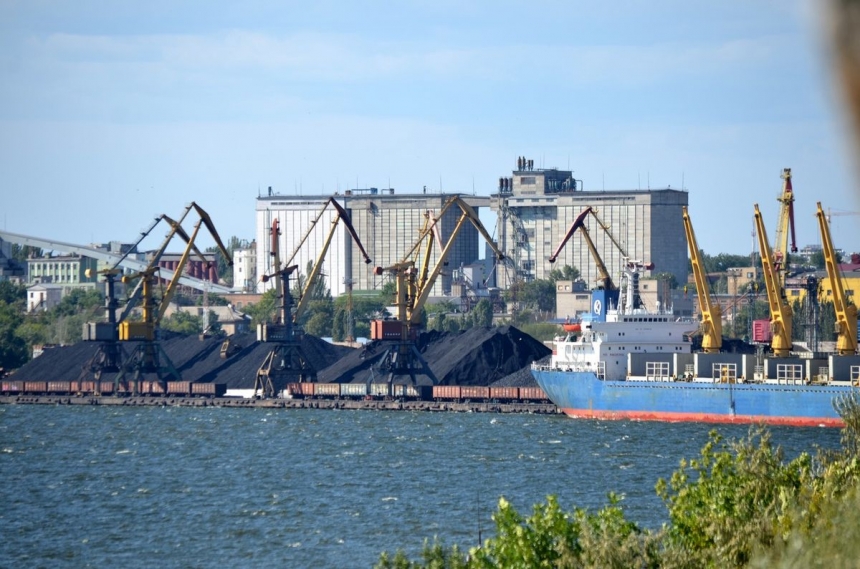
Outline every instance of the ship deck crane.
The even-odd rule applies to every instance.
[[[435,384],[437,380],[417,349],[415,343],[421,324],[421,312],[462,228],[468,222],[474,226],[491,247],[499,262],[506,257],[497,247],[481,222],[477,212],[460,197],[454,196],[447,201],[437,217],[428,211],[427,221],[413,247],[404,255],[403,260],[388,267],[375,267],[376,275],[387,273],[394,275],[396,286],[396,302],[397,310],[396,325],[399,338],[389,344],[377,367],[387,373],[387,381],[390,386],[396,376],[408,376],[414,386],[417,382],[416,373],[427,375]],[[437,226],[448,210],[456,207],[460,209],[460,215],[432,270],[429,269],[431,251],[434,240],[441,245],[442,241]],[[372,339],[385,340],[392,338],[385,330],[390,321],[379,320],[372,322]],[[424,253],[419,270],[415,266],[415,260],[411,257],[423,244]]]
[[[705,353],[719,353],[722,345],[722,315],[719,303],[711,302],[710,288],[705,273],[693,227],[686,206],[682,208],[684,225],[696,287],[699,306],[702,317],[702,327],[703,333],[702,348]]]
[[[275,397],[289,379],[296,378],[300,382],[312,382],[316,380],[316,370],[301,347],[303,332],[297,324],[311,300],[311,291],[321,275],[322,266],[339,223],[343,222],[367,264],[372,262],[366,252],[346,210],[333,198],[328,198],[283,269],[280,264],[278,238],[280,231],[278,220],[274,220],[271,231],[273,264],[274,272],[261,278],[265,282],[274,277],[278,296],[281,302],[276,323],[261,323],[258,327],[258,340],[274,344],[257,372],[254,388],[254,396]],[[290,277],[298,271],[298,266],[290,264],[329,206],[335,208],[335,214],[326,238],[308,277],[294,310],[292,295],[290,291]]]
[[[820,202],[817,202],[817,216],[822,242],[822,246],[827,274],[833,294],[833,303],[836,317],[837,351],[839,355],[856,355],[858,345],[857,338],[858,308],[853,304],[849,303],[843,284],[842,278],[840,273],[827,219]]]
[[[179,279],[193,251],[205,263],[206,259],[196,246],[195,242],[201,228],[205,226],[215,241],[220,251],[231,265],[229,253],[220,238],[209,215],[195,203],[191,203],[185,214],[192,208],[196,210],[200,217],[187,241],[186,247],[175,269],[175,276],[169,283],[160,300],[156,302],[154,291],[159,280],[158,254],[153,258],[149,267],[139,272],[123,276],[122,281],[128,283],[135,281],[141,281],[141,293],[142,321],[136,322],[124,320],[118,324],[119,341],[140,341],[128,362],[116,377],[116,384],[120,382],[126,373],[132,373],[135,391],[141,373],[156,373],[162,382],[166,376],[172,376],[179,380],[180,375],[157,341],[158,327],[178,287]],[[177,221],[172,223],[171,237],[176,234],[187,236]],[[167,242],[162,246],[162,250],[167,247]]]
[[[778,277],[780,287],[784,288],[787,271],[789,267],[789,253],[797,253],[794,217],[794,197],[791,180],[791,168],[784,168],[781,177],[784,181],[782,193],[776,199],[781,203],[773,251],[774,267]],[[789,233],[792,238],[789,243]]]
[[[758,204],[754,205],[754,217],[759,243],[764,280],[770,312],[771,330],[772,334],[771,347],[775,357],[787,357],[790,353],[792,346],[792,312],[785,295],[784,289],[780,284],[779,277]]]

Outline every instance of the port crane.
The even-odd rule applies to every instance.
[[[343,223],[367,264],[372,262],[365,250],[346,210],[333,198],[329,198],[325,203],[286,263],[281,267],[279,248],[280,227],[278,220],[274,220],[270,231],[273,262],[273,272],[262,276],[263,283],[273,278],[280,304],[275,323],[262,323],[258,325],[258,341],[271,343],[272,347],[257,372],[254,387],[254,396],[275,397],[290,378],[295,378],[300,382],[312,382],[316,380],[316,370],[302,348],[303,331],[297,324],[311,300],[310,293],[322,272],[322,266],[339,223]],[[298,269],[298,265],[291,264],[308,237],[330,206],[334,209],[334,215],[326,238],[302,290],[298,301],[293,309],[294,300],[290,288],[290,278]]]
[[[157,254],[146,269],[122,276],[122,282],[126,284],[139,281],[141,285],[141,296],[142,321],[134,322],[123,319],[118,326],[119,342],[139,341],[127,363],[116,377],[115,381],[118,385],[126,373],[131,373],[135,392],[141,373],[156,373],[160,381],[164,382],[166,377],[171,376],[180,381],[180,375],[157,340],[159,325],[178,287],[179,279],[192,253],[196,253],[204,263],[208,261],[194,244],[200,230],[204,225],[216,243],[220,251],[231,265],[229,253],[220,238],[209,215],[198,205],[192,202],[186,212],[193,208],[200,215],[192,234],[188,237],[186,247],[175,269],[175,275],[157,302],[154,293],[159,281],[159,273],[158,260],[161,255]],[[186,235],[178,222],[171,222],[172,227],[169,238],[177,234]],[[161,251],[167,247],[167,239]]]
[[[700,311],[702,318],[702,329],[703,333],[702,348],[705,353],[719,353],[722,345],[722,315],[720,305],[711,301],[711,293],[706,276],[692,224],[686,206],[682,208],[685,232],[688,244]]]
[[[178,235],[200,258],[204,257],[181,225],[191,211],[196,210],[202,217],[207,215],[196,203],[192,202],[186,206],[178,221],[164,214],[155,217],[152,223],[140,235],[136,242],[123,255],[112,259],[112,267],[95,272],[104,278],[105,286],[105,322],[89,322],[84,324],[83,335],[84,341],[100,341],[97,352],[83,368],[78,381],[91,377],[98,382],[104,373],[116,373],[121,371],[128,358],[119,340],[119,323],[125,321],[140,299],[143,287],[144,279],[137,280],[137,285],[127,299],[123,312],[117,317],[118,302],[115,295],[115,283],[123,274],[122,266],[130,252],[135,251],[142,241],[163,221],[169,224],[170,229],[160,247],[152,256],[149,263],[139,271],[154,270],[172,239]],[[182,282],[185,278],[178,272],[167,271],[174,281]],[[88,271],[87,277],[94,276]]]
[[[371,337],[375,340],[391,340],[376,367],[387,374],[387,384],[392,385],[395,376],[408,375],[413,385],[417,384],[416,373],[427,375],[435,384],[437,380],[415,345],[421,325],[421,312],[461,230],[467,222],[471,223],[491,247],[499,262],[506,258],[498,248],[481,222],[477,212],[459,196],[453,196],[446,202],[437,217],[431,212],[427,213],[426,222],[416,242],[399,262],[387,267],[376,267],[374,271],[376,275],[391,274],[395,279],[397,313],[396,320],[376,320],[372,322]],[[455,208],[459,208],[460,214],[455,226],[439,254],[434,267],[430,269],[430,259],[434,242],[441,246],[443,241],[438,228],[438,221]],[[423,246],[424,254],[417,269],[413,255]]]
[[[785,295],[784,287],[781,286],[774,259],[758,204],[754,205],[754,217],[759,243],[763,273],[770,313],[771,329],[772,334],[771,347],[775,357],[787,357],[790,353],[792,346],[792,312]]]
[[[773,260],[780,287],[784,288],[786,276],[790,264],[789,253],[797,253],[794,217],[794,196],[791,179],[791,168],[784,168],[781,177],[784,181],[782,193],[776,199],[781,204],[773,250]],[[791,238],[789,243],[789,233]]]
[[[818,220],[826,269],[831,288],[833,292],[833,301],[836,317],[837,349],[838,355],[856,355],[858,345],[857,336],[858,311],[856,306],[848,301],[836,257],[835,249],[832,240],[828,221],[820,202],[818,202],[816,215]]]
[[[585,224],[585,220],[590,214],[594,214],[593,208],[589,206],[584,209],[572,223],[562,240],[549,258],[549,262],[554,263],[566,244],[572,237],[577,230],[579,230],[585,242],[594,261],[599,275],[597,280],[599,289],[606,290],[617,290],[617,286],[613,281],[603,260],[599,254],[587,228]],[[608,228],[598,221],[608,234]],[[613,242],[618,246],[613,237]]]

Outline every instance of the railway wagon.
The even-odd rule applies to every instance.
[[[489,389],[489,397],[494,401],[511,401],[519,399],[519,387],[491,387]]]
[[[490,397],[490,388],[487,386],[461,386],[461,399],[468,401],[487,401]]]
[[[461,386],[451,385],[437,385],[432,387],[432,395],[435,400],[461,400]]]
[[[207,397],[211,398],[216,397],[223,397],[226,393],[226,384],[220,383],[191,383],[191,392],[192,396],[201,397]]]
[[[386,383],[374,383],[370,385],[370,395],[377,398],[384,398],[390,396],[390,385]]]
[[[426,400],[430,398],[432,394],[432,386],[394,385],[392,385],[394,398],[412,400]]]
[[[315,397],[324,398],[336,398],[340,396],[340,384],[334,383],[313,383],[313,393]]]
[[[287,392],[291,397],[298,398],[312,398],[314,394],[314,386],[315,384],[307,382],[302,382],[300,383],[289,383],[287,386]]]
[[[48,381],[47,384],[47,393],[54,395],[62,395],[70,393],[71,389],[71,382],[65,381]]]
[[[538,386],[532,387],[519,387],[519,400],[526,402],[548,402],[549,400],[545,392]]]
[[[2,384],[0,384],[0,391],[5,395],[15,395],[23,392],[24,386],[22,381],[2,381]]]
[[[340,396],[343,398],[363,398],[368,395],[368,387],[366,383],[339,383],[340,391]]]
[[[171,381],[166,383],[166,391],[168,395],[179,396],[191,396],[191,382],[185,381]]]
[[[47,393],[47,381],[24,381],[23,391],[28,394],[42,394]]]

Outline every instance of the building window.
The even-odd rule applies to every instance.
[[[536,183],[536,177],[534,176],[522,176],[520,179],[520,183],[523,185],[535,185]]]

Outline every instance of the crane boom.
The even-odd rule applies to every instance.
[[[779,277],[776,269],[772,251],[768,241],[766,231],[758,205],[754,205],[754,217],[760,249],[763,273],[770,312],[772,337],[771,346],[773,353],[776,357],[785,357],[789,355],[792,345],[791,335],[792,331],[792,313],[785,296],[784,288],[780,286]]]
[[[584,223],[585,218],[590,214],[594,215],[593,209],[589,206],[584,209],[577,217],[571,225],[562,240],[553,253],[548,259],[550,263],[554,263],[564,247],[578,229],[580,231],[594,261],[599,275],[598,280],[601,284],[600,288],[607,290],[614,290],[617,288],[612,279],[603,261],[596,248]],[[600,220],[595,217],[600,225],[606,229]],[[613,242],[618,246],[613,237]]]
[[[777,200],[781,203],[773,251],[774,264],[779,280],[779,285],[784,288],[786,275],[789,263],[789,253],[797,253],[794,217],[794,197],[791,180],[791,168],[784,168],[781,177],[784,181],[783,190]],[[789,232],[792,239],[789,244]]]
[[[827,219],[820,202],[817,202],[817,215],[822,242],[822,246],[827,273],[833,295],[833,301],[836,318],[837,344],[837,352],[841,355],[852,355],[856,353],[858,344],[857,337],[858,310],[856,305],[848,303],[839,269]]]
[[[689,250],[702,320],[703,337],[702,342],[702,348],[705,353],[720,353],[722,340],[722,316],[720,304],[711,302],[710,292],[693,227],[686,206],[682,207],[684,226]]]

